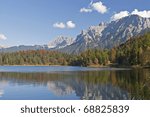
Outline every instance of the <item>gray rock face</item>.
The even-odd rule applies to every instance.
[[[106,28],[107,24],[103,23],[102,23],[98,26],[92,26],[88,28],[90,29],[86,30],[82,30],[81,32],[82,33],[78,35],[75,40],[74,43],[73,43],[70,45],[66,47],[61,49],[60,51],[68,53],[72,53],[76,54],[80,52],[82,52],[88,49],[94,48],[98,48],[99,47],[98,43],[100,40],[102,35],[102,31]]]
[[[74,43],[69,46],[66,47],[59,51],[77,54],[91,48],[103,48],[101,49],[109,48],[113,48],[111,47],[117,46],[127,41],[128,40],[132,37],[142,34],[147,31],[150,31],[150,18],[144,18],[137,15],[130,15],[130,16],[108,23],[109,24],[102,23],[98,26],[94,26],[90,27],[87,31],[82,31],[81,34],[78,35]]]
[[[72,44],[74,40],[72,39],[74,38],[70,37],[58,36],[57,38],[51,41],[48,45],[49,48],[56,49],[64,48],[65,47]]]
[[[130,38],[135,36],[140,35],[148,31],[150,31],[150,18],[144,18],[137,15],[131,15],[121,19],[107,23],[102,23],[97,26],[93,26],[89,27],[90,28],[86,30],[82,30],[80,34],[75,38],[75,41],[73,38],[69,37],[60,36],[49,43],[50,44],[45,45],[25,46],[23,45],[19,46],[15,46],[7,48],[0,48],[0,52],[13,52],[27,50],[38,50],[42,49],[49,50],[56,50],[67,53],[72,54],[77,54],[81,52],[85,51],[88,49],[95,48],[99,48],[103,49],[107,48],[108,49],[121,44],[125,42],[130,39]]]
[[[102,48],[111,48],[115,46],[117,46],[125,42],[130,39],[130,38],[143,33],[149,30],[150,30],[150,18],[143,18],[139,16],[135,15],[131,15],[131,16],[126,17],[116,21],[112,21],[105,29],[104,31],[103,29],[101,40],[99,42],[99,46]]]

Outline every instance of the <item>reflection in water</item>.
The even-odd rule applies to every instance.
[[[49,90],[55,94],[55,95],[59,96],[63,96],[72,94],[74,91],[71,86],[64,84],[66,83],[61,82],[57,81],[59,82],[55,81],[50,81],[52,82],[48,81],[47,85]]]
[[[2,90],[0,90],[0,96],[1,98],[4,93],[4,91]]]
[[[46,99],[94,99],[92,100],[99,99],[106,99],[104,100],[113,99],[111,100],[120,99],[150,99],[150,70],[148,69],[136,69],[134,70],[128,71],[124,70],[120,71],[100,71],[70,72],[48,73],[13,73],[15,72],[7,73],[6,72],[0,73],[0,86],[4,81],[8,83],[9,82],[6,87],[8,87],[6,89],[0,88],[0,94],[4,94],[2,96],[0,99],[9,99],[2,91],[3,90],[6,92],[12,93],[10,91],[13,87],[17,86],[17,90],[15,93],[15,90],[11,96],[17,95],[19,99],[27,99],[22,97],[24,95],[23,94],[29,96],[29,99],[45,99],[45,97],[47,97]],[[25,90],[31,88],[32,88],[32,90]],[[20,94],[24,89],[24,92]],[[70,97],[68,98],[64,98],[68,96]]]
[[[7,87],[8,82],[4,80],[0,80],[0,97],[2,97],[4,93],[4,90],[3,90],[6,85]]]

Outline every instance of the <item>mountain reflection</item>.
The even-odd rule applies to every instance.
[[[136,70],[126,71],[101,71],[71,72],[47,73],[16,73],[10,72],[12,73],[5,73],[7,72],[0,73],[0,85],[1,87],[3,81],[9,82],[10,86],[12,84],[19,86],[25,85],[27,89],[29,84],[33,86],[31,87],[35,87],[40,97],[40,92],[38,92],[38,87],[47,87],[50,92],[56,96],[60,97],[64,96],[73,95],[81,99],[96,100],[94,99],[102,100],[100,99],[106,100],[113,99],[111,100],[122,99],[150,99],[150,70],[146,69],[134,69]],[[0,94],[2,96],[4,89],[0,87]],[[26,95],[28,95],[28,92],[26,92]]]
[[[7,87],[8,82],[4,80],[0,80],[0,97],[2,97],[4,93],[4,90],[3,90],[6,85]]]
[[[59,96],[63,96],[72,94],[74,91],[71,86],[64,84],[66,83],[61,82],[57,81],[59,82],[55,81],[50,81],[52,82],[48,81],[47,85],[49,90],[55,94],[55,95]]]
[[[0,96],[1,98],[4,93],[4,91],[2,90],[0,90]]]

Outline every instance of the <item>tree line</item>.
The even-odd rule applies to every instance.
[[[10,53],[1,53],[0,56],[0,65],[68,65],[68,63],[70,59],[70,55],[64,53],[60,53],[56,51],[39,50],[30,50],[26,51],[22,51]]]
[[[103,66],[112,64],[125,65],[129,65],[127,66],[133,65],[150,66],[150,33],[147,33],[141,36],[138,36],[128,40],[127,42],[111,49],[110,50],[106,49],[100,50],[102,49],[94,49],[88,50],[79,54],[80,55],[71,55],[64,53],[58,52],[58,51],[38,50],[21,51],[17,52],[9,53],[0,53],[0,65],[63,65],[82,66],[89,66],[94,65]]]

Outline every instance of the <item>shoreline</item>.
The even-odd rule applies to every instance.
[[[145,66],[135,65],[131,66],[121,65],[104,65],[106,66],[102,65],[91,65],[89,66],[73,66],[72,67],[81,67],[94,68],[134,68],[132,69],[136,68],[134,69],[139,68],[150,68],[150,66]],[[72,65],[0,65],[1,66],[33,66],[31,67],[38,66],[36,67],[40,66],[38,67],[42,66],[40,67],[45,66],[50,67],[51,66],[55,66],[53,67],[57,66],[55,67],[60,66],[68,66],[69,67],[70,66],[71,68],[71,66]]]

